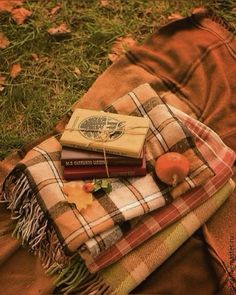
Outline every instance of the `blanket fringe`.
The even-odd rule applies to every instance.
[[[37,255],[41,258],[44,268],[48,268],[56,262],[60,265],[63,265],[69,262],[69,258],[64,253],[61,245],[57,237],[54,229],[48,220],[39,204],[38,203],[36,195],[32,191],[27,176],[23,171],[13,170],[4,183],[4,187],[2,195],[3,199],[2,201],[7,203],[7,208],[11,210],[13,219],[17,221],[15,228],[12,234],[15,237],[22,240],[22,245],[28,247],[30,251]]]
[[[22,240],[22,245],[27,247],[30,251],[39,256],[46,271],[47,275],[56,277],[55,284],[61,294],[69,294],[73,291],[73,294],[89,295],[96,294],[113,294],[111,289],[98,275],[91,274],[88,270],[78,253],[71,257],[66,256],[54,229],[52,225],[39,205],[36,194],[33,193],[29,180],[25,172],[19,169],[14,169],[5,181],[2,195],[3,199],[0,201],[7,203],[7,208],[11,210],[12,214],[12,219],[16,220],[16,225],[12,235]]]
[[[56,274],[58,275],[55,281],[55,283],[57,290],[64,294],[69,294],[73,291],[73,294],[86,295],[90,295],[94,294],[99,295],[108,295],[114,294],[111,288],[100,278],[98,274],[91,274],[88,270],[80,256],[77,254],[71,258],[70,264],[62,269],[59,265],[55,263],[47,270],[46,274],[51,276]]]

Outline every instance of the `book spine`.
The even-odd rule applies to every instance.
[[[68,160],[64,159],[61,161],[62,166],[69,167],[88,166],[96,166],[105,165],[105,160],[101,159],[91,159],[93,160],[85,159],[81,160],[73,159]],[[107,161],[107,165],[110,166],[122,166],[127,165],[132,166],[141,165],[142,161],[142,159],[140,158],[129,158],[125,159],[108,159]]]
[[[64,179],[67,180],[80,180],[89,179],[100,178],[104,178],[108,177],[105,171],[97,171],[89,172],[77,170],[70,170],[64,169]],[[146,169],[142,168],[138,168],[138,169],[127,171],[109,171],[109,177],[112,178],[123,177],[127,177],[142,176],[146,175]]]
[[[90,146],[85,145],[81,145],[76,143],[72,143],[64,140],[61,140],[61,144],[64,146],[75,148],[88,150],[98,152],[102,152],[103,150],[103,148],[101,147],[96,147],[89,145]],[[140,156],[141,150],[139,154],[131,152],[123,151],[121,151],[110,149],[106,147],[105,150],[108,153],[121,156],[131,157],[135,158],[139,158]]]

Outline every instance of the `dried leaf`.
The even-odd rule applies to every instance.
[[[68,29],[66,24],[64,23],[63,23],[57,27],[51,28],[46,31],[52,36],[57,37],[61,37],[63,38],[68,37],[72,34],[71,33],[70,29]]]
[[[91,205],[93,201],[93,197],[91,193],[85,192],[82,187],[82,182],[80,181],[70,181],[72,182],[65,183],[63,187],[63,190],[66,195],[67,195],[68,201],[70,203],[74,203],[79,211],[83,210],[81,209],[86,209],[88,205]]]
[[[22,69],[21,70],[21,65],[18,63],[14,64],[13,64],[10,70],[10,75],[12,78],[16,78],[16,76],[18,76]]]
[[[100,6],[103,7],[108,7],[110,3],[109,4],[109,0],[100,0]]]
[[[32,12],[22,7],[20,8],[13,9],[11,12],[12,16],[12,17],[17,24],[23,24],[27,17],[29,17],[32,13]]]
[[[57,5],[51,9],[50,14],[52,16],[56,14],[61,8],[61,4],[59,4]]]
[[[31,56],[34,61],[38,61],[39,60],[39,56],[37,54],[33,53],[32,52]]]
[[[170,21],[174,21],[180,19],[184,18],[183,17],[181,14],[177,13],[173,13],[166,18]]]
[[[130,36],[126,36],[128,37],[121,37],[116,40],[112,46],[111,51],[112,52],[108,54],[108,58],[113,62],[123,54],[127,51],[133,46],[136,45],[136,41]]]
[[[0,33],[0,49],[5,49],[10,43],[10,42],[6,36],[1,32]]]
[[[21,0],[0,0],[0,12],[11,12],[13,9],[14,8],[18,6],[21,6],[23,1]]]
[[[81,73],[80,69],[77,67],[74,68],[74,72],[78,78],[79,76],[80,78]]]
[[[3,91],[4,89],[5,78],[6,79],[5,77],[0,75],[0,91]]]

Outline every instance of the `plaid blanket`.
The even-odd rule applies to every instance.
[[[67,197],[63,191],[63,181],[60,160],[61,146],[56,138],[51,138],[34,147],[16,167],[6,180],[4,185],[3,194],[4,200],[8,202],[14,218],[18,220],[15,233],[21,235],[24,243],[28,244],[33,251],[43,251],[42,256],[46,255],[46,265],[60,257],[73,254],[81,245],[89,239],[115,225],[142,215],[161,207],[165,205],[186,192],[204,184],[214,173],[195,144],[193,137],[189,131],[148,84],[144,84],[118,100],[106,110],[116,112],[149,117],[151,124],[150,130],[147,136],[146,153],[149,169],[149,173],[144,177],[121,179],[113,179],[112,184],[113,189],[111,193],[95,199],[91,206],[80,212],[71,204],[67,202]],[[190,172],[186,179],[173,188],[159,181],[153,172],[153,162],[155,158],[168,151],[182,152],[188,158],[190,165]],[[50,246],[53,242],[55,247]]]
[[[194,208],[204,202],[228,180],[232,173],[230,166],[234,158],[233,152],[223,144],[216,134],[204,125],[181,112],[164,104],[148,84],[144,84],[118,100],[106,110],[118,110],[125,102],[128,107],[127,96],[131,99],[130,108],[125,108],[128,112],[133,114],[135,110],[145,109],[151,121],[155,122],[156,114],[160,111],[159,122],[155,125],[158,132],[154,130],[154,123],[147,139],[147,157],[149,172],[146,177],[123,179],[112,179],[113,190],[111,194],[103,196],[93,202],[92,206],[83,211],[79,212],[74,205],[67,202],[66,196],[63,192],[63,181],[60,160],[61,145],[56,138],[52,137],[32,149],[7,178],[4,184],[3,197],[17,222],[14,233],[35,253],[41,257],[44,265],[50,274],[59,272],[64,269],[59,276],[56,284],[60,286],[67,282],[65,288],[66,292],[82,284],[84,279],[93,281],[94,279],[79,257],[76,251],[83,243],[94,237],[97,232],[93,227],[92,221],[100,220],[100,232],[105,236],[104,229],[111,229],[115,222],[107,224],[107,217],[112,217],[113,212],[117,212],[120,199],[119,214],[124,211],[123,218],[117,219],[117,224],[142,215],[166,204],[165,200],[169,202],[175,197],[174,203],[161,210],[143,217],[134,230],[129,233],[115,246],[96,262],[88,263],[90,271],[94,272],[117,260],[151,236],[188,213]],[[168,142],[169,149],[183,153],[192,160],[190,174],[188,178],[173,189],[163,184],[154,177],[153,168],[153,161],[159,154],[154,153],[159,147],[159,153],[167,152],[157,143]],[[164,127],[172,124],[177,131],[172,141]],[[89,288],[108,288],[96,277],[94,287],[89,282]],[[157,206],[153,205],[155,198],[163,200]],[[139,207],[132,211],[132,204],[135,200]],[[72,273],[76,273],[77,281],[69,279]],[[133,97],[135,96],[138,109],[134,108]],[[105,213],[101,214],[101,204]],[[87,232],[87,240],[83,237]],[[167,119],[168,125],[163,124]],[[166,199],[165,195],[172,196]],[[216,150],[221,150],[217,155]],[[109,219],[115,221],[114,217]],[[71,258],[71,254],[76,254]],[[129,202],[127,207],[127,198]]]
[[[75,277],[79,274],[80,280],[71,278],[71,274],[73,274],[73,270],[69,267],[63,270],[56,281],[57,288],[55,292],[59,291],[65,293],[69,292],[73,290],[73,294],[83,295],[94,294],[99,295],[118,294],[122,295],[127,294],[132,290],[162,263],[208,219],[212,216],[215,212],[226,200],[232,192],[235,185],[231,179],[216,193],[209,199],[197,208],[166,229],[157,234],[112,265],[99,272],[95,275],[89,273],[84,265],[78,263],[75,258],[71,266],[77,270],[74,271]],[[85,275],[81,278],[81,273]]]
[[[184,113],[178,110],[173,108],[174,112],[189,129],[196,140],[196,144],[199,150],[208,162],[215,174],[206,184],[201,187],[191,191],[175,200],[170,204],[161,210],[157,210],[145,215],[146,216],[135,223],[133,228],[127,231],[119,241],[114,241],[114,233],[110,230],[95,237],[84,244],[87,246],[82,249],[81,254],[85,261],[87,266],[91,272],[95,272],[113,263],[131,251],[137,246],[158,232],[185,215],[208,199],[221,188],[233,174],[232,168],[235,158],[234,152],[222,143],[221,139],[211,130],[200,122],[191,118]],[[110,247],[113,242],[114,245],[111,249]],[[114,228],[115,233],[118,228]]]
[[[99,272],[100,277],[102,277],[104,282],[112,288],[115,294],[119,295],[127,294],[131,291],[161,264],[185,241],[219,208],[234,190],[234,183],[230,181],[211,198],[177,222],[172,225],[165,230],[156,235],[124,257],[120,261],[105,269]],[[86,294],[86,290],[84,293],[78,292],[79,295]],[[99,294],[99,291],[95,294]],[[107,294],[112,294],[108,292]]]

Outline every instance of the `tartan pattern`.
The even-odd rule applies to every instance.
[[[99,271],[100,276],[106,284],[113,288],[115,294],[119,295],[127,294],[131,291],[141,282],[145,279],[170,256],[203,224],[208,220],[227,199],[234,190],[234,182],[230,180],[216,193],[209,199],[201,205],[173,224],[166,229],[157,234],[122,258],[119,261],[103,270]]]
[[[113,105],[113,109],[120,113],[132,114],[136,112],[149,118],[152,123],[147,139],[146,150],[146,156],[151,166],[155,158],[168,150],[184,153],[190,162],[190,175],[173,189],[154,178],[152,171],[144,177],[128,178],[129,186],[124,181],[117,179],[112,180],[113,191],[109,194],[94,200],[93,204],[86,209],[80,212],[72,205],[67,202],[67,198],[63,191],[63,181],[60,160],[61,146],[55,138],[50,138],[31,150],[11,174],[22,172],[27,178],[33,193],[44,212],[45,216],[50,219],[56,232],[61,245],[66,254],[72,254],[87,240],[119,223],[129,220],[166,205],[166,200],[174,199],[187,191],[204,184],[214,173],[197,148],[189,131],[173,114],[169,107],[163,103],[161,99],[147,83],[140,86],[130,93],[117,100]],[[12,211],[20,211],[19,204]],[[31,240],[31,235],[26,231],[27,239]],[[9,190],[13,186],[8,185]],[[11,193],[7,193],[12,199]],[[15,204],[14,200],[10,200]]]
[[[206,201],[224,185],[233,174],[232,168],[235,158],[234,152],[226,146],[223,143],[219,136],[206,126],[200,122],[191,118],[184,113],[178,110],[173,108],[174,112],[183,123],[184,125],[188,127],[196,141],[196,145],[203,156],[208,162],[216,175],[206,182],[206,184],[201,187],[191,191],[175,200],[174,202],[165,207],[161,210],[154,211],[140,219],[138,223],[132,229],[125,233],[123,237],[118,241],[113,241],[113,246],[109,249],[110,243],[107,247],[108,249],[101,248],[101,241],[98,245],[96,238],[92,239],[85,243],[86,247],[82,252],[82,256],[85,258],[86,264],[91,272],[95,272],[115,262],[128,253],[151,236],[160,231]],[[98,239],[103,241],[103,232]],[[104,239],[103,248],[107,237],[107,235]]]
[[[160,98],[149,84],[143,84],[128,94],[117,100],[112,106],[117,112],[121,113],[132,114],[136,112],[149,118],[151,122],[151,130],[147,136],[146,151],[146,157],[149,163],[153,162],[155,158],[168,150],[175,151],[181,151],[189,159],[190,165],[190,174],[185,180],[172,189],[154,178],[154,173],[150,172],[144,177],[128,178],[129,186],[124,181],[117,179],[113,179],[112,184],[113,189],[111,193],[94,200],[93,204],[86,209],[80,212],[72,205],[68,204],[66,195],[63,192],[63,181],[60,160],[60,155],[61,147],[59,143],[55,138],[51,138],[40,144],[31,150],[13,172],[21,170],[26,176],[34,193],[37,197],[37,200],[44,212],[50,218],[65,253],[70,254],[74,253],[82,244],[96,235],[107,230],[115,225],[142,215],[149,212],[166,205],[166,200],[174,199],[187,191],[205,183],[209,177],[213,176],[213,171],[207,164],[197,148],[190,133],[174,115],[168,106],[164,104]]]

